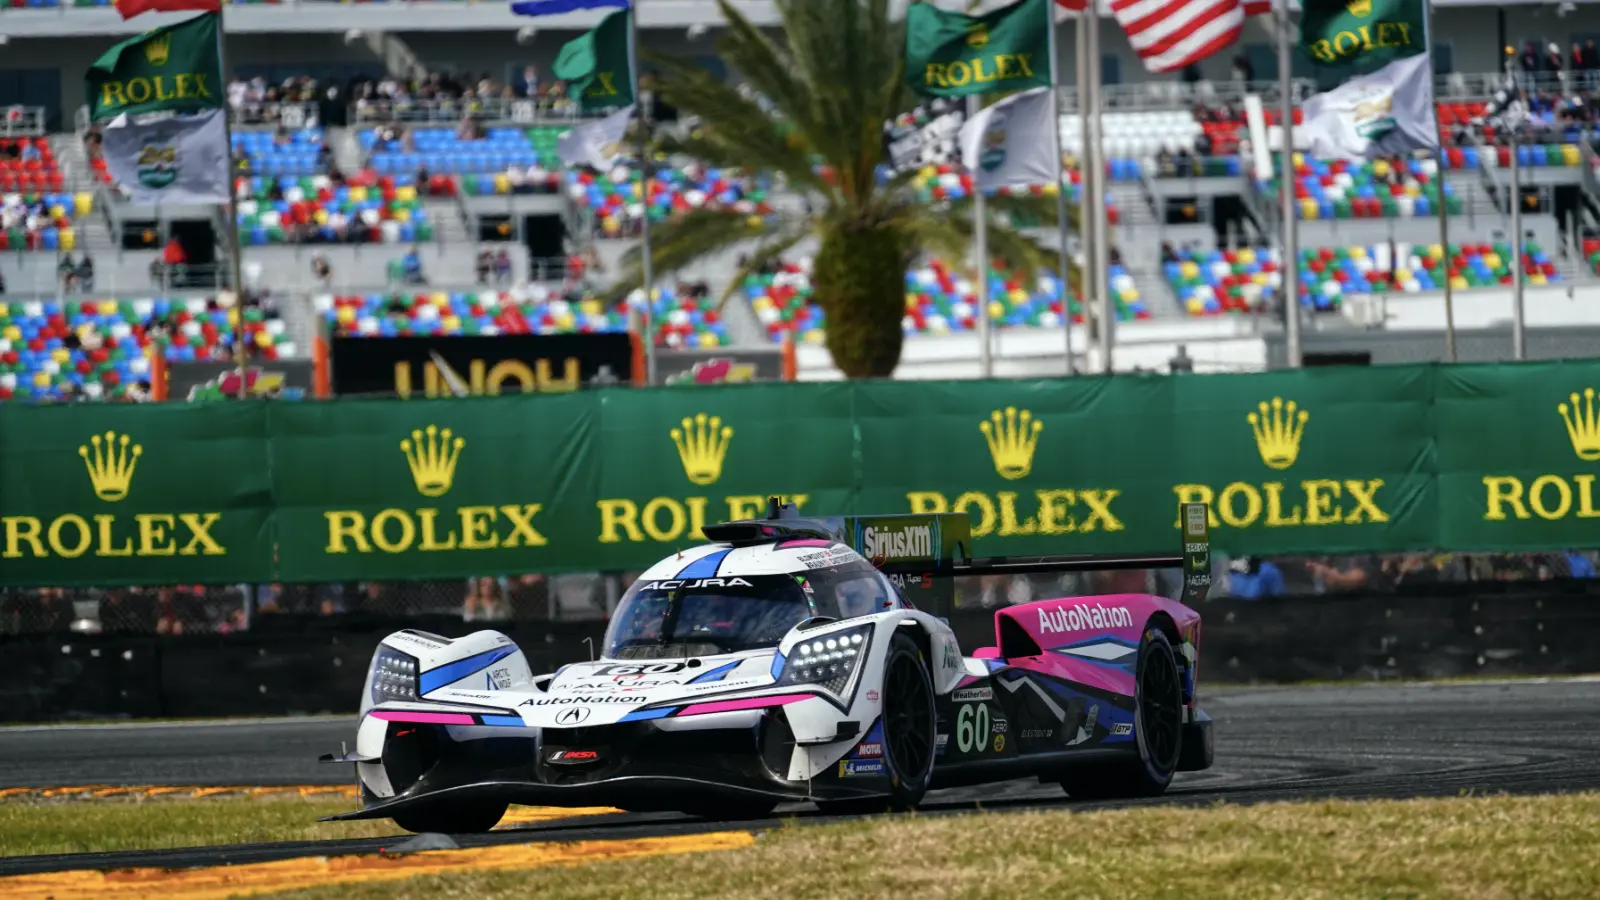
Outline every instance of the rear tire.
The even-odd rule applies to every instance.
[[[1182,746],[1183,706],[1181,673],[1170,641],[1162,630],[1150,625],[1143,634],[1137,659],[1134,722],[1134,732],[1137,754],[1118,762],[1071,766],[1063,775],[1060,783],[1072,799],[1089,800],[1154,797],[1166,792],[1177,767]]]
[[[467,834],[488,832],[504,817],[509,804],[503,802],[475,801],[433,805],[397,813],[392,819],[400,828],[415,833]]]
[[[815,801],[819,811],[833,815],[864,815],[892,811],[910,811],[919,805],[931,781],[937,738],[933,687],[928,664],[918,643],[903,633],[896,633],[891,640],[883,671],[883,759],[891,790],[886,796]]]

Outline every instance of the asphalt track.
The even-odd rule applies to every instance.
[[[1202,696],[1216,723],[1216,764],[1207,772],[1181,774],[1165,797],[1153,800],[1080,803],[1067,800],[1060,788],[1030,779],[929,793],[921,814],[1049,808],[1094,809],[1160,804],[1250,803],[1328,798],[1407,798],[1492,792],[1539,793],[1600,789],[1600,680],[1586,679],[1339,687],[1239,688]],[[82,785],[226,785],[349,784],[350,767],[318,764],[316,758],[352,738],[352,718],[329,718],[245,723],[131,725],[0,729],[0,788]],[[297,857],[368,853],[398,844],[404,837],[0,859],[0,876],[71,869],[237,864]],[[491,834],[456,837],[462,848],[532,841],[620,839],[726,830],[730,825],[672,814],[618,814],[542,822]],[[806,803],[780,807],[773,819],[739,822],[733,828],[760,830],[790,817],[803,823],[835,821]]]

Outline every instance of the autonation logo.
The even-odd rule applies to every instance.
[[[633,704],[646,702],[646,698],[642,696],[622,695],[573,695],[560,697],[535,698],[524,701],[520,706],[529,707],[604,704]]]

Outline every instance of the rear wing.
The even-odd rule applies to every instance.
[[[948,609],[952,605],[955,576],[1016,575],[1180,567],[1183,571],[1183,601],[1191,605],[1203,603],[1210,590],[1209,511],[1205,503],[1179,503],[1180,541],[1175,541],[1174,553],[1152,555],[1102,554],[996,557],[973,557],[970,524],[967,513],[943,513],[825,517],[801,517],[793,504],[782,504],[777,497],[769,498],[768,517],[706,526],[702,530],[708,540],[738,544],[766,543],[775,540],[831,540],[845,543],[896,582],[918,606]]]

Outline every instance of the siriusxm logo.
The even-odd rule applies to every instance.
[[[932,556],[932,530],[929,525],[907,526],[892,530],[868,527],[863,530],[863,555],[870,559],[897,559],[927,557]]]
[[[1132,627],[1133,623],[1130,611],[1124,607],[1105,607],[1078,604],[1071,606],[1060,606],[1052,610],[1039,609],[1039,629],[1044,632],[1054,633],[1073,632],[1096,628]]]

